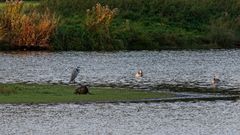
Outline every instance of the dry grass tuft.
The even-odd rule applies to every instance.
[[[17,92],[14,90],[3,87],[0,87],[0,94],[4,94],[7,95],[12,94]]]

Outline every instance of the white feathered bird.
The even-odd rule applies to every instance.
[[[143,71],[142,70],[138,70],[136,74],[135,75],[136,78],[139,78],[143,76]]]

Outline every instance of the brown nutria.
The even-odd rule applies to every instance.
[[[81,85],[80,83],[79,87],[76,88],[74,93],[77,94],[91,94],[89,91],[88,87],[85,85]]]

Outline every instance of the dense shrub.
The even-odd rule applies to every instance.
[[[40,8],[48,6],[50,10],[55,12],[63,18],[62,22],[54,41],[58,41],[58,48],[88,50],[105,50],[110,49],[104,45],[107,44],[117,48],[134,50],[145,49],[152,49],[157,50],[163,48],[202,48],[200,47],[206,48],[211,47],[212,43],[220,48],[225,48],[234,47],[235,43],[240,41],[240,28],[237,19],[240,14],[240,4],[239,0],[169,0],[86,0],[73,0],[69,1],[63,0],[42,0]],[[85,27],[87,15],[85,11],[95,6],[98,2],[102,5],[108,5],[110,9],[118,8],[120,12],[108,27],[109,31],[105,32],[94,32],[95,34]],[[61,41],[64,36],[65,42],[65,47],[60,47]],[[127,29],[126,21],[131,28]],[[227,16],[225,19],[219,19]],[[109,32],[110,38],[107,38]],[[108,43],[111,38],[111,44]],[[117,44],[115,47],[113,44]]]
[[[213,46],[217,48],[228,48],[235,47],[236,43],[240,44],[240,0],[151,0],[70,0],[41,0],[39,5],[33,9],[29,8],[24,10],[21,8],[19,15],[26,16],[19,20],[24,20],[28,27],[22,32],[15,32],[6,34],[6,26],[0,26],[0,38],[4,39],[9,42],[11,37],[17,40],[10,44],[42,44],[49,46],[50,40],[55,50],[116,50],[120,49],[137,50],[146,49],[150,50],[186,48],[210,48]],[[24,37],[34,37],[29,33],[34,33],[36,27],[30,23],[36,22],[36,26],[40,24],[40,21],[31,16],[37,16],[43,20],[42,15],[49,16],[48,20],[54,19],[52,13],[62,17],[54,35],[50,34],[42,34],[47,35],[47,40],[35,42],[34,38],[26,40],[18,40],[16,35]],[[96,8],[97,2],[106,13],[97,15]],[[22,30],[24,26],[21,21],[13,27],[21,27],[17,29]],[[115,13],[109,18],[107,17],[111,10]],[[55,27],[49,29],[55,32]],[[47,6],[50,11],[45,11]],[[120,12],[116,12],[115,7]],[[13,17],[19,17],[17,15]]]
[[[111,9],[106,5],[107,6],[103,6],[99,3],[97,3],[96,6],[92,7],[92,9],[88,9],[85,21],[85,27],[88,33],[88,34],[94,41],[92,46],[94,50],[114,50],[114,45],[112,44],[112,40],[111,36],[110,31],[109,29],[113,19],[116,15],[117,13],[117,9]]]
[[[206,38],[208,38],[212,44],[216,44],[219,45],[224,48],[229,48],[234,47],[234,44],[237,39],[236,30],[236,28],[234,22],[229,20],[225,17],[221,17],[217,19],[212,21],[208,27],[209,31]]]
[[[49,6],[49,8],[57,12],[62,15],[68,16],[74,14],[79,14],[84,15],[86,10],[91,8],[98,2],[105,5],[109,5],[111,7],[117,8],[121,11],[118,16],[122,18],[131,20],[135,20],[149,19],[157,21],[165,21],[173,23],[171,24],[182,26],[187,28],[191,27],[197,28],[201,25],[206,23],[213,18],[217,18],[221,16],[226,12],[232,17],[237,17],[240,13],[240,4],[239,0],[227,0],[229,1],[223,0],[147,0],[149,1],[143,0],[86,0],[88,1],[82,0],[73,0],[69,1],[63,0],[42,0],[44,6]]]
[[[23,2],[13,1],[11,2],[7,2],[4,10],[1,12],[0,17],[0,36],[2,40],[2,41],[6,42],[12,46],[10,47],[17,48],[48,48],[50,47],[49,43],[50,37],[53,33],[56,27],[57,23],[57,18],[46,9],[44,13],[40,13],[33,9],[28,13],[24,13],[23,8]]]

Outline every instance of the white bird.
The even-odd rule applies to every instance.
[[[136,74],[135,75],[136,78],[139,78],[143,76],[143,71],[142,70],[138,70]]]
[[[79,73],[80,69],[79,68],[81,67],[76,67],[78,68],[74,68],[72,72],[71,77],[69,83],[73,83],[72,82],[74,83],[76,78]]]
[[[218,86],[219,82],[220,84],[220,79],[218,77],[217,78],[215,74],[214,77],[211,82],[213,86],[214,87]]]

